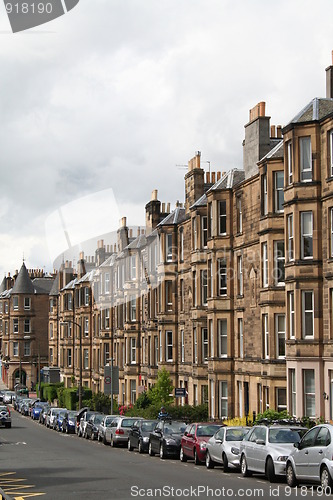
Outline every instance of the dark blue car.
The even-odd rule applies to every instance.
[[[48,406],[48,403],[38,402],[33,407],[31,413],[31,418],[34,420],[39,420],[40,414],[44,407]]]
[[[77,411],[67,411],[64,416],[62,422],[62,432],[69,434],[70,433],[75,433]]]
[[[61,411],[60,409],[55,419],[53,428],[57,431],[62,431],[62,426],[63,420],[67,412],[67,409],[62,409]]]

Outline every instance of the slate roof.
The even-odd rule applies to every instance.
[[[52,296],[57,296],[59,293],[59,280],[60,282],[59,272],[58,272],[53,282],[49,295]]]
[[[0,294],[1,294],[6,291],[6,277],[4,277],[2,282],[0,286]]]
[[[144,235],[139,235],[125,248],[130,249],[139,249],[145,246],[146,246],[147,242],[146,236]]]
[[[185,209],[186,208],[178,207],[176,209],[169,214],[159,223],[157,227],[168,225],[176,225],[184,221],[185,219]]]
[[[223,189],[230,189],[236,186],[242,182],[245,178],[245,172],[244,170],[236,169],[236,168],[229,171],[216,182],[208,192]]]
[[[12,294],[25,294],[30,295],[35,293],[35,288],[29,276],[28,272],[24,263],[23,263],[20,270],[15,282],[15,283],[12,289]]]
[[[46,278],[42,277],[44,278],[35,278],[32,282],[33,285],[35,289],[35,293],[38,294],[50,294],[50,292],[53,286],[55,280],[52,278]]]
[[[333,113],[333,98],[315,98],[303,108],[289,123],[288,125],[295,123],[302,123],[315,121],[319,121],[329,115]]]
[[[190,208],[190,209],[195,208],[202,206],[206,206],[207,204],[207,196],[205,192],[191,207]]]
[[[117,255],[114,253],[106,259],[99,267],[100,268],[113,266],[112,265],[115,263]]]
[[[278,158],[282,158],[284,157],[284,153],[283,140],[280,140],[276,146],[265,155],[260,161],[260,162],[266,159]]]
[[[76,278],[72,280],[66,285],[66,286],[61,289],[63,290],[67,290],[76,288],[75,287],[76,282],[77,284],[78,279]]]
[[[90,270],[92,271],[87,272],[84,276],[76,281],[76,284],[79,284],[85,282],[91,282],[93,279],[95,272],[95,270]]]

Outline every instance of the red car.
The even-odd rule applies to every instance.
[[[194,423],[187,426],[181,440],[180,460],[184,462],[188,459],[194,459],[196,465],[205,462],[206,456],[206,443],[222,425],[218,424],[203,422],[205,423]]]

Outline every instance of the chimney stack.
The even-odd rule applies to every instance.
[[[283,126],[279,125],[277,127],[277,138],[282,138],[282,127]]]
[[[329,98],[333,98],[333,50],[332,52],[332,64],[328,67],[326,69],[326,97]]]

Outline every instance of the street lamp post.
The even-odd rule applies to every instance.
[[[79,394],[79,409],[83,408],[82,407],[82,356],[82,328],[80,324],[74,321],[65,321],[60,323],[61,327],[63,325],[67,325],[67,326],[71,323],[78,327],[79,331],[79,388],[78,386]]]

